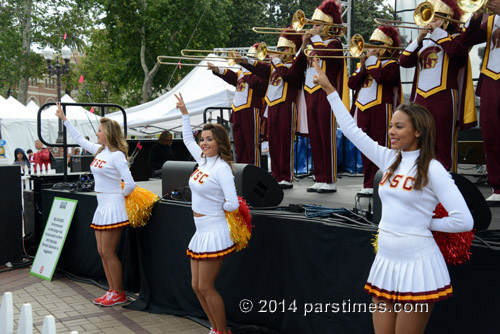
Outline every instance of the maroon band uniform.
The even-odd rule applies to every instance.
[[[233,125],[233,136],[236,152],[237,162],[260,166],[260,145],[259,141],[261,121],[260,114],[267,85],[267,81],[243,68],[237,72],[227,69],[219,69],[219,72],[213,72],[213,73],[232,85],[236,86],[235,94],[232,105],[231,121]]]
[[[296,105],[297,96],[301,83],[300,77],[297,77],[294,72],[289,74],[276,71],[279,68],[288,69],[293,62],[289,61],[283,64],[276,61],[271,64],[256,62],[253,64],[243,64],[244,67],[248,69],[253,73],[269,80],[268,86],[265,98],[267,105],[267,114],[269,130],[269,150],[271,161],[271,167],[272,175],[277,182],[285,181],[290,182],[293,180],[293,161],[294,149],[293,144],[296,127],[297,110]]]
[[[313,79],[317,73],[310,58],[306,57],[303,51],[295,59],[293,68],[297,71],[305,71],[304,92],[307,111],[308,136],[310,140],[312,160],[316,184],[307,191],[331,192],[336,190],[335,185],[337,176],[336,131],[335,117],[327,100],[326,93],[322,90],[320,85],[315,83]],[[325,0],[314,12],[312,19],[326,24],[321,35],[315,35],[311,37],[310,54],[318,57],[319,65],[341,96],[347,108],[349,107],[345,59],[333,58],[327,58],[331,56],[342,56],[342,44],[339,38],[327,33],[329,23],[342,24],[340,5],[331,0]],[[324,50],[326,49],[336,49],[340,51]]]
[[[366,60],[365,67],[359,67],[351,76],[348,83],[350,88],[355,91],[355,102],[351,108],[351,112],[357,121],[357,125],[369,136],[383,146],[390,147],[390,140],[388,137],[388,130],[394,108],[400,104],[401,100],[401,91],[400,68],[397,61],[393,59],[389,60],[380,60],[375,56],[371,56]],[[373,188],[373,183],[374,177],[378,169],[366,156],[362,154],[362,159],[364,176],[363,188]]]
[[[480,107],[480,119],[489,183],[492,188],[494,194],[500,194],[500,136],[498,132],[500,128],[500,15],[490,15],[486,21],[481,24],[481,18],[472,20],[470,26],[464,34],[465,43],[469,46],[475,44],[486,42],[485,54],[476,91],[476,95],[481,98]]]
[[[416,67],[415,76],[412,91],[411,100],[426,107],[434,117],[436,128],[436,154],[437,158],[447,170],[456,171],[457,165],[457,153],[458,125],[462,124],[463,128],[473,126],[476,121],[476,116],[474,106],[462,100],[465,94],[463,90],[472,87],[470,83],[462,83],[468,80],[466,73],[468,62],[468,49],[464,48],[459,34],[452,34],[441,28],[437,28],[419,44],[417,40],[410,43],[400,57],[400,66],[407,68]],[[454,16],[458,9],[452,9],[448,5],[454,1],[445,1],[435,1],[438,5],[436,11]],[[456,3],[452,6],[456,7]]]

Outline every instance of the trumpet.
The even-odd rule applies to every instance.
[[[375,18],[374,20],[377,24],[381,25],[385,25],[396,26],[399,28],[416,29],[425,29],[435,17],[450,22],[459,24],[463,24],[462,21],[453,19],[442,15],[436,14],[434,7],[432,3],[428,1],[424,1],[417,6],[414,11],[414,22],[407,22],[396,20],[391,20],[379,18]]]
[[[390,46],[365,43],[364,38],[359,34],[355,34],[351,39],[349,43],[349,49],[321,49],[318,51],[326,51],[330,52],[343,51],[348,51],[352,56],[323,56],[320,58],[339,59],[356,58],[360,58],[366,49],[387,49],[396,51],[405,49],[402,47],[396,47]],[[309,55],[315,49],[307,49],[303,51],[307,57],[315,57],[315,55]]]
[[[181,61],[188,60],[190,60],[201,61],[202,59],[195,57],[172,56],[158,56],[157,59],[158,63],[162,64],[163,65],[177,65],[182,66],[205,67],[209,67],[209,64],[181,63]],[[232,68],[236,66],[237,65],[234,61],[230,62],[231,59],[228,59],[228,66],[218,66],[216,67]],[[209,60],[207,61],[213,60],[215,60],[210,57],[207,57],[202,60]],[[178,60],[178,62],[173,62],[175,61],[170,62],[165,60]],[[217,60],[221,60],[219,59],[214,59]]]
[[[283,55],[288,56],[292,56],[296,55],[292,52],[288,52],[280,51],[269,50],[266,43],[264,42],[260,42],[257,48],[257,58],[262,61],[266,59],[269,54]]]

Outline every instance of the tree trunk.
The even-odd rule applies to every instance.
[[[25,105],[27,104],[28,95],[29,77],[26,59],[28,59],[30,53],[31,37],[31,20],[32,6],[33,0],[24,0],[24,7],[23,16],[22,45],[20,67],[20,75],[18,94],[18,100]]]
[[[144,80],[142,88],[142,103],[146,103],[150,100],[152,93],[152,85],[154,78],[160,67],[160,65],[157,61],[150,72],[148,68],[145,60],[146,54],[146,40],[144,27],[141,27],[140,31],[141,35],[141,48],[140,55],[141,65],[143,69],[144,75]]]

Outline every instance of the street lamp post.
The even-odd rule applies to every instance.
[[[59,54],[57,56],[55,64],[50,64],[53,58],[54,52],[51,48],[47,46],[43,52],[43,56],[47,62],[47,66],[49,77],[56,74],[57,80],[57,101],[61,103],[61,94],[60,90],[61,86],[60,75],[69,73],[69,64],[71,53],[70,47],[64,46],[61,50],[61,55],[64,60],[64,64],[61,65],[59,62]],[[59,144],[63,143],[63,126],[62,121],[63,120],[59,119],[58,124],[58,136],[55,142]]]

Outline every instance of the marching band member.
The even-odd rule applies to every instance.
[[[488,7],[494,11],[497,15],[491,15],[481,24],[482,13],[477,12],[472,19],[468,28],[464,34],[464,45],[469,46],[481,43],[486,42],[485,53],[478,84],[477,83],[476,95],[481,98],[480,109],[480,122],[486,158],[486,163],[488,176],[488,180],[493,192],[491,196],[486,199],[487,203],[491,206],[500,206],[500,137],[497,132],[500,127],[500,14],[500,0],[489,0]]]
[[[472,78],[465,73],[468,61],[468,49],[464,48],[459,37],[457,24],[435,17],[426,29],[421,30],[416,40],[409,44],[400,57],[400,66],[407,68],[416,67],[411,100],[428,108],[435,120],[436,126],[436,152],[437,158],[447,170],[456,171],[457,165],[457,149],[458,123],[464,128],[475,125],[477,118],[473,101],[473,96],[467,94],[472,92]],[[436,14],[457,20],[461,18],[462,13],[455,0],[429,0],[434,6]],[[425,38],[429,32],[429,37]]]
[[[300,52],[295,61],[293,66],[298,71],[305,71],[304,89],[307,112],[308,135],[310,139],[311,151],[316,184],[306,190],[309,192],[328,193],[336,191],[337,166],[335,124],[335,118],[327,101],[326,96],[321,87],[313,82],[313,76],[318,74],[304,53]],[[321,68],[338,90],[342,97],[345,104],[349,107],[349,100],[345,59],[322,58],[326,56],[343,56],[340,38],[332,36],[327,25],[315,24],[308,34],[304,35],[302,43],[302,51],[308,46],[314,50],[309,54],[319,57]],[[342,24],[341,7],[333,0],[325,0],[314,12],[311,20],[338,24]],[[339,49],[339,51],[324,51],[320,49]]]
[[[389,147],[388,130],[393,111],[402,101],[400,70],[397,58],[399,52],[389,49],[369,49],[366,55],[362,56],[357,70],[350,76],[348,84],[351,89],[355,91],[355,102],[351,108],[351,113],[357,121],[357,125],[369,136],[380,145]],[[397,47],[402,46],[398,29],[390,26],[379,26],[372,34],[370,38],[370,44]],[[364,177],[363,189],[360,193],[373,193],[373,181],[378,168],[362,153],[362,158]]]
[[[236,59],[244,67],[256,75],[269,80],[265,98],[267,105],[267,121],[269,129],[268,136],[272,175],[284,190],[293,187],[294,136],[296,131],[297,115],[297,109],[296,104],[298,91],[301,87],[303,74],[292,71],[288,71],[293,61],[293,55],[301,46],[301,36],[287,34],[287,31],[294,31],[289,27],[280,35],[277,46],[279,51],[287,54],[272,54],[272,59],[270,64],[259,62],[251,58]]]
[[[236,72],[225,68],[219,68],[208,62],[208,69],[212,70],[213,74],[221,78],[228,83],[236,87],[235,94],[232,105],[232,112],[230,120],[233,125],[233,136],[236,153],[237,162],[260,166],[260,153],[259,141],[261,121],[260,116],[262,108],[263,100],[267,86],[267,81],[243,68]],[[249,49],[247,56],[256,57],[257,48],[258,42]]]

